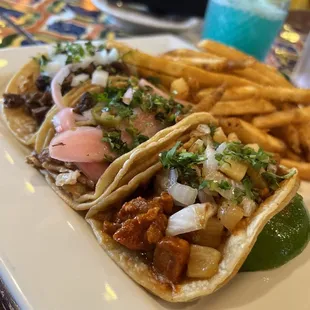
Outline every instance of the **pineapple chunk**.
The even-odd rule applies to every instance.
[[[221,223],[231,232],[233,231],[236,226],[244,216],[244,212],[242,208],[236,205],[232,204],[228,202],[224,202],[220,207],[218,211],[218,217]]]
[[[213,136],[213,140],[218,143],[222,143],[227,141],[227,138],[222,128],[221,127],[217,127],[215,131]]]
[[[229,159],[228,159],[220,166],[219,170],[225,174],[229,177],[236,181],[240,182],[244,177],[247,171],[248,167],[248,165],[247,164],[242,162],[236,161]]]
[[[269,188],[268,187],[266,182],[263,178],[262,175],[251,166],[249,166],[247,172],[252,182],[254,187],[261,189]]]
[[[213,217],[208,220],[205,228],[192,233],[192,239],[194,244],[216,248],[220,245],[223,232],[224,228],[223,224],[215,217]]]
[[[187,83],[183,78],[180,78],[175,80],[171,83],[170,90],[171,94],[175,94],[175,97],[178,99],[186,100],[188,98],[190,89]]]
[[[208,279],[215,275],[218,271],[219,263],[221,259],[221,253],[217,250],[210,247],[206,247],[195,245],[190,245],[190,255],[188,264],[187,269],[187,276],[193,278],[203,278]]]

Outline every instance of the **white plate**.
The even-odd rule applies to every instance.
[[[108,15],[116,19],[121,23],[125,23],[129,27],[134,27],[142,30],[146,32],[152,30],[163,31],[182,32],[187,31],[194,28],[198,26],[200,22],[200,18],[192,17],[182,20],[184,21],[177,21],[167,20],[167,18],[159,18],[149,14],[136,10],[130,9],[125,7],[121,0],[117,5],[109,3],[108,0],[92,0],[92,3],[99,9]]]
[[[188,304],[170,304],[153,297],[137,285],[119,269],[98,245],[89,227],[80,215],[72,210],[51,190],[37,171],[24,163],[25,152],[0,121],[0,169],[1,173],[0,194],[0,275],[6,282],[17,301],[23,309],[84,309],[142,309],[178,309],[197,310],[201,309],[220,310],[255,310],[259,309],[310,310],[310,287],[309,283],[310,265],[310,246],[294,260],[281,268],[272,271],[240,274],[225,287],[213,295]],[[0,83],[5,84],[13,73],[39,51],[45,50],[45,46],[0,50],[0,64],[7,62],[7,65],[1,68]],[[173,48],[190,47],[186,43],[173,36],[158,36],[128,40],[130,44],[153,54],[160,53]],[[304,189],[309,201],[309,186],[305,182]]]

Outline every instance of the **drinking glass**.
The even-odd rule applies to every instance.
[[[217,41],[236,48],[255,57],[260,60],[264,60],[275,38],[279,32],[287,15],[290,2],[290,0],[210,0],[206,12],[202,36],[205,39],[209,39]]]

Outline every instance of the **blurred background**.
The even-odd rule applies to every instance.
[[[58,41],[65,41],[103,39],[107,37],[124,37],[136,35],[145,35],[163,33],[173,33],[193,43],[197,42],[203,34],[203,22],[208,0],[190,0],[190,6],[188,1],[169,0],[165,1],[157,0],[45,0],[0,0],[0,48],[23,46],[33,43],[13,27],[10,22],[29,33],[37,43],[52,43]],[[274,41],[266,59],[267,62],[277,67],[285,74],[289,75],[296,63],[303,49],[307,34],[310,30],[310,0],[292,0],[290,4],[290,10],[285,23]],[[280,0],[269,0],[279,2]]]

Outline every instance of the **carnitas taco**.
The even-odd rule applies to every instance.
[[[113,260],[136,282],[154,294],[165,300],[173,302],[186,302],[212,293],[227,283],[239,270],[256,241],[257,237],[267,222],[288,204],[295,195],[299,185],[299,181],[296,169],[289,170],[278,164],[277,158],[263,150],[257,144],[243,145],[234,134],[226,135],[213,118],[206,113],[205,120],[189,128],[184,128],[184,132],[179,138],[170,140],[170,146],[157,154],[158,161],[133,178],[124,176],[117,190],[89,210],[87,218],[99,242]]]
[[[69,98],[74,94],[74,89],[89,80],[93,80],[93,84],[101,86],[105,76],[99,74],[102,68],[111,75],[122,75],[125,71],[125,67],[118,61],[119,57],[118,53],[116,49],[106,49],[103,44],[87,42],[85,43],[60,43],[50,49],[48,53],[39,55],[27,63],[10,81],[3,96],[3,112],[4,118],[8,126],[11,131],[19,141],[27,145],[33,145],[35,141],[35,134],[53,105],[59,101],[59,91],[62,96],[68,94]],[[58,88],[58,84],[61,84],[61,89]]]

